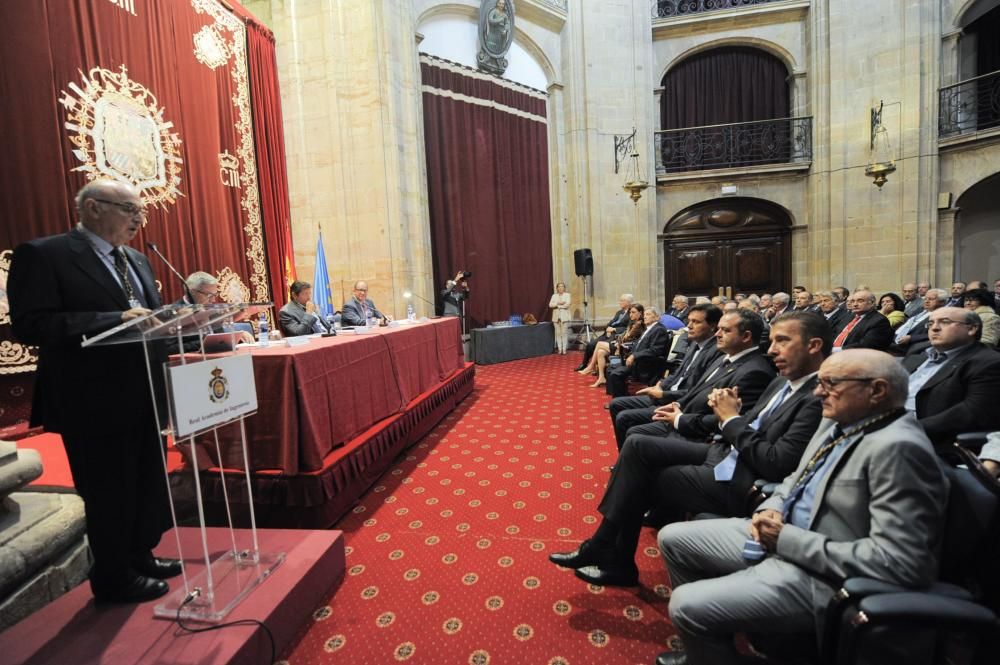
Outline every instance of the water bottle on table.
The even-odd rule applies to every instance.
[[[406,310],[407,319],[410,321],[416,321],[416,314],[412,303],[408,302]]]
[[[261,312],[259,318],[259,346],[268,346],[269,334],[269,324],[265,312]]]

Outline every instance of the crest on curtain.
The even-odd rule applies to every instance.
[[[122,64],[119,74],[100,67],[93,67],[83,78],[83,87],[71,81],[67,86],[71,92],[63,91],[59,102],[68,110],[65,128],[69,131],[74,155],[83,165],[72,170],[85,172],[88,180],[108,178],[129,183],[138,188],[144,204],[163,207],[174,202],[179,194],[181,165],[179,136],[172,131],[173,123],[164,119],[164,111],[151,91],[139,83],[130,79],[126,67]]]
[[[477,57],[478,68],[483,71],[502,76],[508,66],[507,53],[512,43],[514,31],[515,11],[513,0],[483,0],[480,7],[479,24],[479,51]]]

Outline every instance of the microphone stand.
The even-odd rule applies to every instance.
[[[185,294],[192,305],[196,304],[194,297],[187,284],[186,280],[166,258],[159,250],[156,244],[150,241],[147,241],[147,247],[159,257],[160,259],[181,282]]]

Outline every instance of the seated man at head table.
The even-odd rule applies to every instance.
[[[279,324],[283,333],[287,336],[295,336],[329,332],[330,325],[320,314],[316,305],[311,300],[311,284],[297,279],[290,287],[290,301],[279,311]]]
[[[910,588],[923,587],[935,581],[949,485],[931,443],[913,414],[906,411],[907,373],[891,355],[869,349],[849,349],[833,355],[821,365],[815,392],[821,399],[823,420],[795,469],[749,519],[702,520],[666,525],[657,538],[671,578],[670,618],[684,642],[685,652],[665,652],[657,658],[658,665],[744,663],[733,642],[734,633],[811,636],[821,627],[824,609],[840,584],[849,577],[864,576]]]
[[[379,311],[374,302],[368,296],[368,286],[366,282],[358,280],[354,285],[352,298],[343,305],[342,312],[342,317],[341,321],[343,326],[365,326],[368,316],[373,318],[380,323],[387,323],[393,319]]]
[[[199,305],[212,305],[220,302],[219,287],[218,280],[212,275],[203,271],[197,271],[190,274],[185,281],[188,292],[173,304],[178,305],[190,304]],[[185,353],[198,352],[201,348],[200,342],[197,336],[186,337],[183,346]],[[255,341],[251,333],[241,330],[235,330],[236,342],[251,344]],[[216,333],[229,332],[233,330],[229,324],[217,323],[212,325],[212,332]],[[176,352],[177,345],[175,340],[167,340],[167,347],[169,352]]]

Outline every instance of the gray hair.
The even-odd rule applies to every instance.
[[[192,290],[198,290],[205,286],[213,286],[218,284],[217,278],[207,272],[197,271],[192,273],[186,278],[185,282],[188,288]]]
[[[889,403],[894,408],[900,408],[904,406],[908,397],[909,385],[909,374],[902,365],[897,358],[885,353],[880,353],[878,359],[870,365],[873,376],[885,379],[889,386]]]
[[[623,293],[619,299],[623,299],[627,301],[631,305],[635,303],[635,298],[633,294],[629,293]]]
[[[695,303],[696,305],[701,304],[711,304],[711,300],[707,297],[703,296],[697,296],[696,299]]]
[[[777,292],[772,295],[772,303],[777,304],[788,304],[790,301],[790,297],[788,293],[782,292]]]
[[[836,296],[830,291],[824,290],[819,291],[815,292],[814,296],[818,299],[823,298],[829,298],[836,301]]]
[[[756,294],[750,294],[743,299],[752,303],[755,307],[759,307],[761,300]]]
[[[660,312],[659,312],[658,308],[651,306],[645,308],[645,312],[648,313],[652,313],[658,317],[660,316]]]
[[[925,296],[929,295],[933,295],[935,299],[946,303],[949,298],[949,293],[945,289],[937,288],[931,288],[926,291]]]

